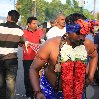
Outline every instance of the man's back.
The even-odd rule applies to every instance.
[[[0,56],[1,60],[4,59],[8,59],[17,58],[17,55],[18,45],[21,40],[21,36],[23,35],[23,32],[20,27],[13,22],[8,22],[0,24],[0,32],[1,30],[0,35]]]

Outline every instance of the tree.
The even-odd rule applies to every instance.
[[[45,19],[45,9],[47,8],[48,4],[49,3],[44,0],[37,0],[36,3],[37,1],[36,5],[37,3],[37,17],[40,23],[42,23]]]
[[[62,4],[61,1],[62,0],[52,0],[52,2],[49,2],[51,3],[44,1],[46,0],[36,0],[36,16],[40,24],[41,23],[45,21],[52,20],[50,19],[55,19],[58,14],[61,13],[65,14],[67,16],[70,14],[75,13],[73,12],[77,12],[80,13],[80,9],[76,0],[66,0],[66,4]],[[17,0],[16,7],[16,8],[19,12],[21,15],[21,25],[24,25],[22,26],[26,25],[26,21],[28,17],[33,15],[32,11],[33,13],[34,4],[35,3],[31,1],[33,0]],[[87,17],[93,19],[93,17],[89,11],[85,9],[83,9],[83,14]]]
[[[97,20],[99,20],[99,12],[97,15]]]
[[[23,26],[26,25],[26,19],[30,16],[31,16],[32,7],[32,3],[31,0],[26,1],[28,0],[18,0],[16,4],[16,9],[20,12],[21,16],[21,22]]]
[[[49,6],[47,7],[47,9],[45,10],[45,13],[47,17],[50,20],[50,19],[55,19],[59,13],[63,13],[65,11],[63,10],[63,5],[60,0],[52,0],[52,2],[51,3],[49,3]],[[47,15],[47,13],[50,13]],[[48,10],[46,11],[46,10]],[[48,11],[48,12],[47,11]],[[47,12],[47,13],[46,12]],[[49,15],[49,16],[48,16]]]
[[[16,9],[20,12],[21,16],[21,23],[23,26],[26,25],[26,21],[28,17],[32,16],[33,12],[34,2],[31,1],[33,0],[17,0],[16,7]],[[48,4],[49,3],[43,0],[36,0],[36,11],[37,9],[36,14],[37,18],[39,22],[40,22],[44,21],[45,17],[45,9]]]

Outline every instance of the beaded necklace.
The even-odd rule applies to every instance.
[[[61,38],[59,46],[59,52],[56,63],[55,67],[56,71],[56,80],[54,90],[55,88],[55,93],[57,93],[59,89],[59,84],[61,73],[61,64],[60,66],[61,62],[61,54],[60,53],[61,49],[66,42],[67,34],[65,33]]]

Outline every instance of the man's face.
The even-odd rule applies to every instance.
[[[11,16],[8,15],[7,17],[7,21],[12,22]]]
[[[83,44],[85,40],[85,36],[83,35],[77,35],[76,33],[72,33],[71,35],[70,33],[70,40],[75,48],[75,46],[78,46]]]
[[[38,25],[37,24],[37,20],[32,20],[32,22],[30,23],[28,23],[28,27],[32,30],[33,30],[33,31],[37,29]]]
[[[63,16],[60,16],[57,20],[57,24],[61,26],[61,27],[65,27],[65,16],[61,15]]]
[[[72,33],[71,36],[71,38],[75,40],[76,41],[85,40],[85,36],[80,34],[79,35],[75,33]]]

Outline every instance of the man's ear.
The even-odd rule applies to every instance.
[[[58,23],[59,19],[60,18],[56,18],[55,20],[56,24]]]
[[[11,21],[11,16],[8,15],[7,17],[7,21]]]
[[[27,25],[29,28],[31,24],[29,23]]]

